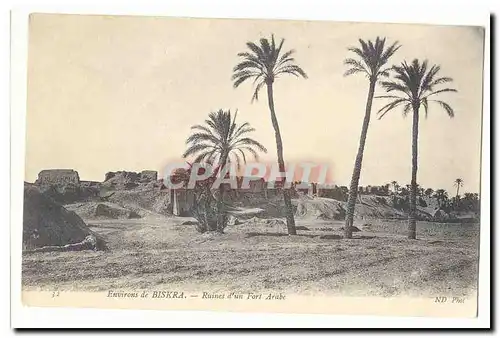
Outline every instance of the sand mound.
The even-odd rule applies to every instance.
[[[77,214],[84,219],[124,219],[141,218],[141,215],[140,215],[134,211],[124,208],[112,203],[106,202],[98,203],[100,202],[89,202],[87,203],[81,203],[66,205],[66,209],[73,211]]]
[[[165,215],[170,215],[169,207],[170,201],[170,195],[168,191],[161,191],[157,189],[151,189],[149,190],[132,190],[128,191],[126,190],[114,192],[108,199],[111,202],[123,208],[125,208],[135,212],[143,217],[149,214],[154,213]]]
[[[95,212],[95,216],[99,217],[101,216],[109,218],[118,219],[124,218],[126,219],[137,218],[142,217],[135,212],[118,206],[109,205],[103,203],[99,203],[96,207]]]
[[[241,219],[246,219],[259,216],[265,216],[265,210],[260,208],[252,208],[234,207],[230,205],[226,205],[228,212],[231,216],[233,216],[237,217]]]
[[[369,195],[362,195],[360,198],[362,203],[356,202],[355,217],[368,219],[372,218],[383,219],[407,219],[408,215],[407,210],[398,209],[393,206],[392,197],[388,197]],[[417,205],[417,220],[429,220],[433,218],[426,207],[421,207]],[[401,200],[400,196],[398,200]]]
[[[295,216],[299,218],[310,219],[338,220],[344,219],[345,215],[345,211],[343,205],[344,203],[333,199],[325,198],[313,198],[306,196],[293,200],[294,205],[296,205],[296,209]]]
[[[106,248],[106,244],[102,238],[90,230],[78,215],[72,211],[68,211],[67,209],[41,193],[36,187],[25,185],[24,192],[23,242],[23,251],[46,246],[59,246],[81,242],[89,235],[93,235],[97,240],[96,248],[101,250]]]
[[[258,227],[260,226],[266,228],[274,228],[278,230],[281,230],[286,229],[286,223],[284,220],[277,218],[267,218],[265,219],[257,217],[254,217],[247,220],[244,220],[241,224],[245,227],[249,226],[250,227]]]
[[[262,194],[241,194],[238,198],[234,197],[228,197],[226,201],[227,204],[232,206],[236,209],[242,210],[241,214],[235,213],[234,214],[242,218],[246,218],[254,216],[265,217],[284,217],[285,213],[285,209],[283,197],[280,195],[271,195],[267,198]]]
[[[295,216],[298,218],[309,219],[336,220],[344,220],[346,203],[335,199],[314,197],[302,196],[300,198],[292,200],[296,208]],[[388,197],[362,195],[356,203],[354,215],[355,219],[407,219],[407,212],[397,209],[392,206],[392,202]],[[429,219],[431,216],[422,210],[417,209],[417,218],[421,220]]]

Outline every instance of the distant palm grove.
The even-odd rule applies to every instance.
[[[479,194],[475,193],[467,193],[450,197],[445,189],[440,189],[424,188],[417,185],[417,205],[421,207],[430,207],[432,201],[436,202],[434,206],[448,213],[473,212],[477,213],[480,211]],[[411,188],[411,184],[401,187],[396,183],[395,188],[392,182],[387,184],[379,186],[359,186],[357,194],[359,203],[363,196],[371,196],[390,197],[388,204],[397,209],[408,211],[410,204],[409,199]],[[347,201],[349,194],[349,189],[345,186],[335,186],[328,189],[322,190],[318,197],[323,197],[332,198],[341,201]]]
[[[431,200],[443,211],[479,211],[479,195],[470,193],[459,194],[463,179],[455,179],[456,193],[452,198],[443,189],[422,188],[418,183],[418,139],[426,136],[419,133],[421,117],[426,118],[429,113],[445,113],[452,119],[455,115],[454,110],[442,97],[458,90],[445,86],[454,81],[449,77],[441,75],[441,66],[417,58],[392,65],[391,60],[404,46],[395,41],[388,43],[386,38],[378,38],[374,40],[359,40],[356,46],[346,46],[345,76],[361,76],[366,78],[366,102],[363,118],[359,121],[361,128],[357,153],[353,155],[354,161],[350,186],[337,186],[323,193],[323,196],[346,202],[344,237],[351,238],[356,203],[362,203],[363,195],[389,196],[388,202],[395,208],[406,211],[408,215],[408,238],[416,239],[417,207],[427,207]],[[293,101],[293,97],[275,97],[274,88],[284,76],[307,79],[306,71],[299,66],[295,59],[295,49],[285,48],[285,39],[276,39],[273,34],[268,38],[262,38],[257,42],[246,42],[246,49],[237,54],[231,80],[235,89],[248,82],[252,87],[251,103],[257,103],[263,89],[267,99],[267,109],[262,106],[262,118],[270,118],[276,143],[276,159],[280,172],[285,172],[285,150],[279,120],[287,114],[279,109],[280,99]],[[388,113],[397,111],[404,117],[411,116],[411,127],[407,132],[412,144],[411,158],[406,159],[409,163],[408,180],[409,184],[402,187],[395,181],[382,186],[359,186],[365,147],[369,145],[368,136],[373,104],[382,101],[376,115],[380,120]],[[259,153],[268,151],[259,142],[244,135],[255,130],[246,122],[236,122],[236,115],[221,109],[217,113],[211,112],[204,125],[193,125],[194,134],[189,137],[185,157],[196,156],[193,162],[210,162],[222,166],[232,161],[238,164],[246,162],[246,154],[258,159]],[[282,194],[288,235],[296,235],[296,230],[291,191],[283,187]],[[224,191],[220,190],[213,206],[204,205],[219,214],[208,228],[222,232],[225,225],[224,208],[222,203]],[[377,89],[384,91],[383,95],[376,95]],[[345,112],[362,116],[361,112]]]

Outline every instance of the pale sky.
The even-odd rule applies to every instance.
[[[164,18],[35,14],[30,17],[27,123],[26,181],[34,181],[41,169],[72,168],[79,172],[81,179],[102,181],[106,172],[119,170],[138,171],[146,169],[161,170],[167,162],[181,158],[191,125],[202,123],[210,111],[221,109],[238,109],[239,122],[247,121],[258,130],[251,136],[269,148],[262,161],[276,161],[276,144],[264,90],[258,102],[251,104],[252,89],[250,81],[233,90],[231,79],[232,68],[238,61],[237,52],[246,51],[245,43],[275,34],[276,38],[285,38],[284,49],[296,49],[296,62],[308,73],[309,79],[281,78],[275,82],[275,106],[283,137],[285,161],[313,161],[330,163],[334,184],[349,185],[358,145],[368,89],[368,80],[360,75],[344,77],[343,59],[353,56],[346,48],[359,45],[358,38],[371,39],[385,35],[390,43],[398,40],[403,46],[391,60],[391,64],[417,58],[441,65],[441,76],[452,77],[458,93],[445,93],[440,97],[454,108],[456,116],[451,120],[439,106],[430,106],[428,118],[420,120],[418,183],[424,187],[441,188],[454,192],[453,181],[459,177],[465,181],[462,191],[479,192],[482,92],[483,31],[476,27],[348,23],[301,21],[184,19]],[[384,102],[376,99],[373,108],[360,181],[360,185],[381,185],[396,179],[401,185],[409,184],[411,175],[411,117],[403,118],[400,110],[393,111],[379,121],[375,114]]]

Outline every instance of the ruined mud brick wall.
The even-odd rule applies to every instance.
[[[158,179],[158,173],[157,171],[149,170],[145,170],[140,173],[140,179],[142,180],[157,181]]]
[[[195,196],[193,190],[183,189],[171,189],[171,204],[172,214],[178,216],[191,216],[190,211],[194,204]]]
[[[48,170],[42,170],[38,175],[38,177],[34,184],[41,185],[64,185],[72,183],[75,184],[79,184],[80,180],[78,172],[74,170],[70,169],[52,169]]]
[[[139,181],[143,182],[146,181],[158,181],[158,172],[153,170],[145,170],[139,173],[130,171],[122,171],[110,172],[106,173],[105,177],[104,182],[108,181],[112,179],[118,179],[127,180],[132,182]]]

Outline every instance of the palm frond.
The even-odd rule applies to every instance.
[[[406,103],[403,109],[403,117],[406,117],[411,110],[412,106],[411,103],[407,103],[407,105]]]
[[[411,94],[408,87],[400,83],[388,81],[383,81],[382,80],[381,85],[387,92],[391,92],[394,91],[403,93],[410,97]]]
[[[236,152],[232,152],[231,155],[235,158],[238,171],[241,167],[241,160],[238,153]]]
[[[195,144],[188,147],[188,149],[183,153],[182,157],[185,158],[196,154],[203,151],[210,150],[210,151],[214,149],[215,147],[214,145],[208,144]]]
[[[219,139],[212,134],[205,133],[199,132],[197,132],[192,134],[187,138],[186,143],[192,143],[205,142],[203,141],[215,143],[220,142],[220,139]]]
[[[216,156],[215,156],[217,152],[215,148],[214,150],[210,151],[207,151],[200,154],[192,161],[195,163],[199,163],[206,162],[208,163],[215,159]]]
[[[278,61],[277,66],[279,66],[284,63],[288,61],[286,60],[294,60],[294,59],[289,57],[296,52],[295,51],[294,49],[293,49],[286,52],[280,57]]]
[[[443,101],[439,100],[428,100],[431,101],[436,102],[441,105],[441,106],[446,112],[449,116],[449,117],[453,118],[455,114],[454,115],[454,110],[452,109],[450,105]]]
[[[277,59],[277,58],[281,52],[281,50],[283,46],[285,40],[286,39],[282,38],[278,47],[278,48],[275,49],[275,59]],[[272,36],[273,42],[274,45],[274,35]]]
[[[190,129],[194,130],[198,130],[206,133],[215,137],[210,129],[205,126],[201,125],[194,125],[190,127],[192,128]]]
[[[389,67],[379,70],[378,75],[378,77],[389,77],[391,69],[392,69],[392,67]]]
[[[249,60],[245,60],[236,65],[233,69],[233,72],[238,72],[242,70],[253,69],[257,69],[257,70],[261,71],[262,67],[262,65],[261,64],[254,61]]]
[[[262,81],[263,82],[259,82],[255,88],[254,93],[252,97],[251,102],[252,104],[254,101],[258,101],[259,96],[259,91],[260,91],[262,87],[265,83]]]
[[[238,151],[239,151],[242,156],[243,160],[243,161],[246,165],[247,162],[245,152],[240,148],[235,149]]]
[[[235,73],[232,77],[233,80],[235,80],[233,84],[233,87],[236,88],[245,81],[255,76],[259,76],[260,75],[259,73],[251,72],[238,72],[240,73]]]
[[[261,62],[264,62],[266,58],[264,53],[261,48],[254,43],[252,42],[247,42],[247,46],[251,51],[255,53],[258,58]]]
[[[267,153],[267,150],[262,144],[255,140],[247,137],[243,138],[240,138],[238,141],[234,142],[234,145],[239,147],[240,146],[248,146],[255,147],[262,152]]]
[[[423,98],[421,101],[422,105],[423,105],[425,114],[425,118],[427,119],[428,115],[428,102],[427,98]]]
[[[236,130],[234,134],[231,138],[231,141],[237,138],[242,134],[241,131],[241,130],[246,129],[252,129],[248,132],[256,130],[252,127],[250,125],[248,122],[244,122],[246,123],[241,124]]]
[[[457,90],[452,88],[445,88],[443,89],[437,90],[430,93],[424,96],[424,98],[427,98],[431,96],[436,95],[440,93],[447,92],[457,92]]]
[[[404,98],[399,98],[387,104],[380,109],[377,113],[378,114],[380,114],[381,115],[377,118],[380,120],[386,113],[402,104],[402,103],[407,102],[408,102],[408,99]]]
[[[380,95],[378,96],[374,96],[374,98],[392,99],[406,99],[401,97],[400,96],[390,95]]]
[[[369,77],[369,73],[364,69],[355,68],[351,68],[351,69],[346,70],[343,75],[345,77],[358,73],[365,73],[367,77],[368,75]]]
[[[449,77],[443,77],[433,80],[429,85],[429,90],[432,90],[433,87],[437,85],[453,81],[453,79]]]
[[[233,136],[233,134],[237,125],[236,125],[235,121],[237,116],[238,110],[236,110],[234,116],[232,120],[230,129],[229,130],[228,137],[229,141]],[[231,112],[229,110],[229,116],[231,116]]]
[[[251,127],[246,127],[248,128],[239,129],[239,131],[235,133],[235,135],[231,138],[230,143],[233,143],[235,139],[236,140],[242,135],[248,133],[254,132],[255,130],[255,128]]]
[[[252,154],[253,158],[257,161],[260,159],[259,155],[255,149],[250,147],[240,147],[236,149],[239,149],[243,151],[247,151]]]
[[[284,73],[294,75],[298,77],[299,77],[299,75],[306,79],[309,77],[307,75],[299,66],[295,65],[286,65],[288,66],[283,66],[279,68],[279,69],[275,71],[275,76],[279,75]]]
[[[245,61],[251,61],[255,63],[256,64],[264,65],[262,61],[263,60],[260,60],[258,56],[254,54],[246,52],[241,52],[236,55],[244,59],[242,60]]]
[[[384,63],[388,61],[388,59],[396,53],[401,47],[401,46],[398,41],[396,41],[388,48],[386,50],[381,56],[381,59],[385,61]]]

